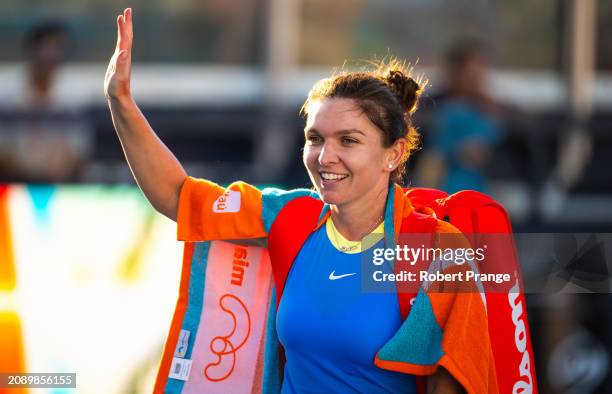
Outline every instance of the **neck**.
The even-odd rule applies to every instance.
[[[383,188],[376,189],[354,202],[342,205],[331,205],[330,207],[332,220],[336,228],[347,240],[354,241],[361,241],[363,237],[373,231],[384,218],[384,214],[388,192],[388,186]]]

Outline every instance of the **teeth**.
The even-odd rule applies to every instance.
[[[321,173],[321,177],[325,180],[337,180],[346,178],[349,175],[342,175],[330,173]]]

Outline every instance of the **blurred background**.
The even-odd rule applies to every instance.
[[[395,55],[415,65],[414,74],[429,80],[414,121],[423,136],[423,149],[411,158],[407,185],[436,187],[449,191],[475,189],[488,193],[507,207],[517,233],[612,233],[612,0],[193,0],[155,1],[79,0],[29,1],[4,0],[0,6],[0,184],[0,280],[0,371],[76,372],[78,392],[150,393],[177,296],[182,246],[175,241],[175,224],[153,211],[136,187],[115,134],[102,91],[105,70],[116,41],[115,16],[128,6],[134,8],[133,94],[154,129],[191,174],[224,184],[240,179],[259,185],[310,187],[301,159],[304,120],[297,114],[311,85],[338,67],[359,68],[372,59]],[[612,296],[587,290],[578,294],[531,294],[527,297],[539,387],[542,393],[612,393]],[[526,276],[541,269],[536,263],[522,269]]]

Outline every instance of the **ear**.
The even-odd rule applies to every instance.
[[[392,143],[394,144],[387,149],[386,156],[385,169],[390,172],[394,171],[402,162],[404,158],[407,151],[407,143],[405,138],[401,138]]]

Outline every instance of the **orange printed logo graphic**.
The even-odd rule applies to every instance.
[[[249,312],[243,301],[238,297],[231,294],[224,294],[219,300],[219,305],[221,309],[229,314],[233,323],[233,327],[227,335],[215,336],[210,343],[210,351],[217,357],[216,361],[205,366],[203,373],[206,378],[210,381],[217,382],[227,379],[233,372],[236,364],[237,351],[246,344],[251,332],[251,321]]]
[[[227,190],[224,194],[218,197],[213,204],[213,212],[217,213],[228,212],[226,213],[236,212],[240,211],[241,198],[241,194],[239,191]]]
[[[245,268],[249,267],[249,262],[246,260],[247,256],[247,249],[243,247],[236,246],[234,253],[234,257],[232,266],[231,281],[231,285],[241,286],[243,285],[245,270]]]

